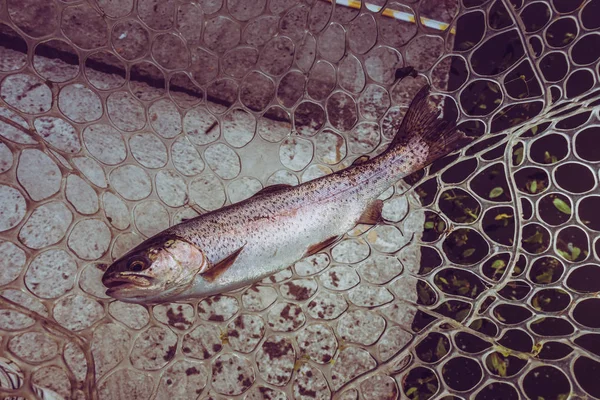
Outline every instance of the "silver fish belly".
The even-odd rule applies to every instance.
[[[172,227],[143,243],[115,262],[105,273],[103,280],[111,295],[125,301],[142,302],[172,301],[206,296],[237,289],[256,282],[293,264],[307,255],[316,253],[334,242],[359,222],[375,224],[381,220],[381,201],[376,199],[399,179],[422,168],[450,151],[463,137],[453,126],[437,119],[440,112],[427,101],[429,87],[423,87],[416,96],[404,118],[399,132],[385,152],[369,161],[294,187],[267,188],[250,199],[201,216]],[[189,270],[191,264],[203,266],[193,271]]]

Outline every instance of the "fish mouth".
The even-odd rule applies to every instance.
[[[108,276],[103,277],[102,281],[103,285],[113,292],[121,288],[129,286],[142,287],[148,287],[152,285],[154,278],[136,274],[129,274],[127,275],[122,275],[114,277]]]

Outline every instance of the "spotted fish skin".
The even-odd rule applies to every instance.
[[[214,294],[244,286],[277,272],[302,258],[310,246],[343,234],[354,227],[366,208],[397,179],[386,166],[395,158],[390,155],[360,166],[354,167],[305,184],[254,197],[248,200],[195,219],[169,229],[169,233],[182,237],[198,246],[212,263],[216,264],[237,250],[243,248],[235,261],[227,270],[213,279],[206,279],[199,274],[192,287],[180,294],[178,298],[196,297]],[[396,161],[396,169],[408,168],[416,160],[403,159]]]
[[[369,161],[297,186],[266,190],[245,201],[205,214],[172,227],[149,239],[155,241],[162,236],[182,238],[198,248],[214,268],[197,275],[188,287],[167,297],[140,299],[134,301],[169,301],[208,296],[240,288],[258,281],[287,267],[304,257],[311,248],[332,238],[340,237],[355,226],[365,212],[375,205],[378,197],[399,179],[420,169],[448,152],[461,136],[452,125],[447,127],[438,117],[440,112],[426,100],[430,88],[426,86],[419,91],[406,114],[399,132],[385,152]]]

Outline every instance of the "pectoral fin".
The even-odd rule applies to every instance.
[[[378,199],[372,202],[365,210],[361,216],[358,221],[359,224],[368,224],[373,225],[378,223],[383,220],[382,215],[383,201]]]
[[[335,243],[341,239],[341,236],[333,236],[319,243],[309,246],[305,253],[304,253],[303,257],[307,257],[315,254]]]
[[[213,266],[206,272],[201,274],[202,277],[211,283],[213,281],[227,270],[235,261],[243,249],[245,245],[234,252],[222,260],[217,263]]]

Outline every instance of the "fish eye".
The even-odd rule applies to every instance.
[[[128,265],[128,269],[133,272],[138,272],[142,271],[146,268],[146,264],[144,261],[140,260],[132,260]]]

